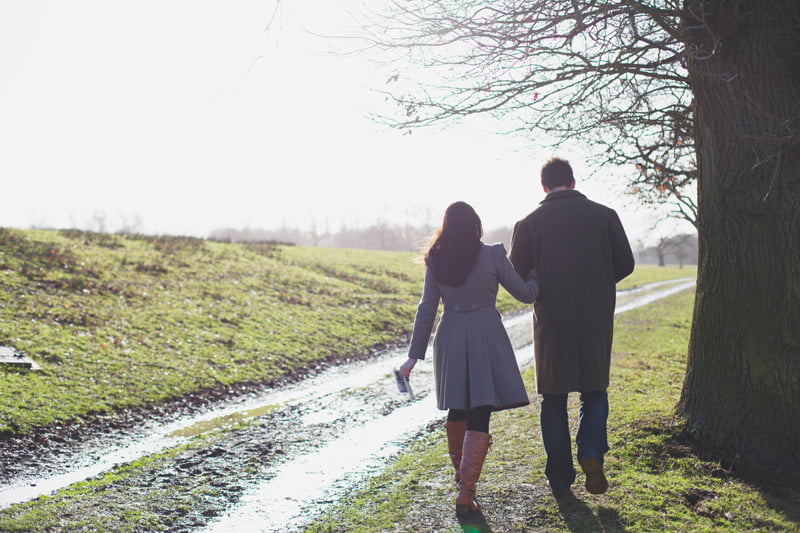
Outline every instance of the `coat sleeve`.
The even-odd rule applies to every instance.
[[[611,210],[610,237],[610,242],[612,253],[612,257],[615,282],[618,282],[633,272],[635,263],[631,247],[621,222],[616,212]]]
[[[534,269],[526,273],[526,279],[522,278],[506,255],[505,249],[502,243],[498,243],[492,247],[495,266],[497,273],[499,283],[515,298],[520,301],[527,303],[533,303],[537,297],[539,292],[539,283]]]
[[[441,296],[439,290],[438,285],[429,268],[426,268],[422,296],[417,308],[414,323],[411,340],[408,352],[408,357],[416,359],[424,359],[432,331]]]
[[[512,240],[509,258],[516,271],[522,276],[527,275],[533,268],[533,264],[531,254],[529,241],[527,233],[522,221],[518,221],[515,225],[512,235]]]

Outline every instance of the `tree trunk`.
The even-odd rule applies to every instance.
[[[687,372],[678,409],[699,441],[740,472],[790,483],[800,482],[800,134],[800,70],[796,69],[800,51],[800,11],[795,0],[756,0],[733,2],[687,0],[686,4],[696,15],[701,6],[712,12],[702,21],[711,31],[696,30],[687,37],[688,66],[695,99],[695,122],[698,170],[698,206],[699,258],[697,290]],[[686,20],[687,27],[701,25],[699,20]],[[693,52],[693,45],[702,45],[704,49]],[[713,33],[719,40],[715,43],[707,36]]]

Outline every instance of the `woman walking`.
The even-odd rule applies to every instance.
[[[491,412],[527,405],[529,401],[514,354],[513,348],[495,306],[498,284],[502,285],[512,296],[523,302],[532,303],[538,295],[539,285],[533,270],[524,281],[509,262],[503,244],[486,245],[480,241],[483,233],[480,219],[471,206],[463,202],[455,202],[446,209],[442,225],[435,233],[424,256],[426,266],[423,293],[417,309],[407,360],[398,371],[407,378],[418,360],[424,359],[440,300],[444,308],[435,333],[433,346],[437,407],[448,412],[446,427],[449,453],[454,468],[457,485],[456,511],[459,516],[479,509],[474,497],[475,489],[490,443],[489,424]]]

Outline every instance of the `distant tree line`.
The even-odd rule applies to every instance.
[[[636,246],[635,253],[636,259],[638,263],[647,264],[656,264],[660,266],[675,265],[682,267],[687,264],[691,264],[696,265],[698,260],[698,240],[696,234],[680,234],[672,236],[659,238],[656,244],[652,246],[646,247],[640,243]]]
[[[285,226],[277,229],[250,228],[244,229],[225,228],[212,231],[209,235],[210,240],[226,242],[269,242],[309,246],[396,251],[421,251],[429,241],[435,229],[429,225],[393,225],[380,221],[372,225],[361,228],[343,226],[337,231],[293,228]],[[655,245],[647,246],[640,242],[635,247],[637,262],[645,264],[674,265],[697,264],[698,246],[696,234],[683,234],[659,238]],[[508,251],[511,242],[512,228],[506,226],[485,231],[483,241],[489,243],[503,242]]]
[[[320,231],[316,228],[305,229],[286,227],[275,229],[252,228],[242,229],[226,228],[214,230],[207,236],[211,240],[226,242],[274,242],[310,246],[395,251],[420,251],[426,246],[435,230],[433,226],[427,225],[413,226],[409,224],[401,225],[394,225],[379,220],[376,224],[361,228],[343,226],[337,231],[333,232],[329,230]],[[509,248],[512,230],[509,226],[486,231],[483,240],[488,243],[502,242]]]

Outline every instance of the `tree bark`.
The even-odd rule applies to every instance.
[[[728,465],[744,473],[792,484],[800,482],[800,134],[800,81],[795,70],[800,52],[800,14],[796,0],[705,1],[686,0],[687,36],[687,65],[695,101],[695,126],[698,170],[698,208],[699,256],[697,291],[686,376],[678,409],[701,444],[721,455]],[[701,8],[706,9],[706,17],[698,17]]]

